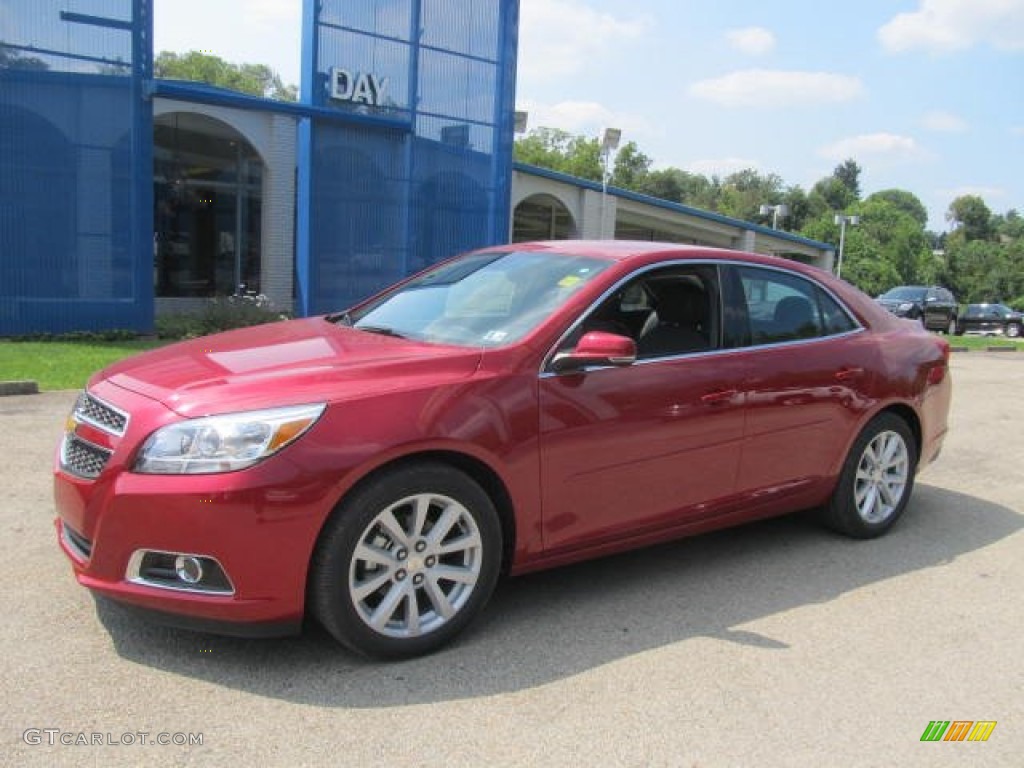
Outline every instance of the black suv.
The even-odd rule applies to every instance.
[[[934,286],[898,286],[877,297],[876,301],[892,313],[900,317],[919,320],[926,329],[939,331],[949,334],[956,333],[959,310],[957,302],[951,292],[945,288]]]

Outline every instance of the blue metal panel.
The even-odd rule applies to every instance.
[[[476,56],[496,61],[501,51],[501,22],[502,6],[519,4],[491,2],[480,2],[476,0],[423,0],[423,29],[422,44],[443,50]]]
[[[299,312],[309,313],[343,308],[401,277],[459,251],[507,240],[508,230],[518,8],[519,0],[305,0],[306,33],[314,38],[304,40],[303,100],[310,107],[337,110],[340,117],[351,116],[352,126],[313,116],[301,143],[298,251]],[[330,98],[330,68],[342,68],[348,76],[387,79],[387,99],[375,104],[368,99]],[[409,122],[406,131],[357,126],[354,119],[373,115]],[[308,204],[308,221],[303,220],[303,206]]]
[[[152,266],[151,111],[143,99],[143,82],[151,76],[151,0],[37,0],[5,7],[4,39],[0,42],[0,335],[120,328],[149,330],[153,321]]]
[[[407,40],[416,4],[415,0],[325,0],[321,5],[319,20],[321,25],[342,27],[357,30],[381,37],[388,37]]]

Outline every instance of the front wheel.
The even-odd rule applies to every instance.
[[[1021,330],[1021,325],[1016,323],[1012,323],[1006,326],[1006,336],[1012,338],[1016,338],[1020,336]]]
[[[502,548],[501,528],[495,507],[486,492],[469,476],[444,464],[424,463],[391,469],[360,487],[341,503],[322,533],[312,562],[310,592],[312,611],[328,631],[345,646],[364,655],[385,658],[404,658],[431,652],[449,641],[469,623],[490,597],[499,575]]]
[[[917,460],[916,447],[913,437],[905,421],[892,413],[883,413],[869,423],[855,441],[846,460],[835,490],[823,513],[824,522],[836,531],[854,538],[873,538],[886,533],[902,515],[912,491]]]

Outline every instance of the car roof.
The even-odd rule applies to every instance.
[[[615,262],[656,260],[660,257],[669,257],[682,260],[719,259],[740,261],[822,274],[823,270],[795,260],[738,250],[699,245],[651,241],[611,240],[556,240],[525,242],[499,246],[483,250],[505,252],[518,251],[549,252],[577,256],[586,256]]]

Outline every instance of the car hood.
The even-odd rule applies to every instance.
[[[462,380],[478,370],[482,351],[474,348],[434,345],[355,330],[317,317],[252,327],[177,343],[121,361],[95,375],[89,385],[104,381],[156,400],[183,416],[199,416],[208,414],[332,400],[409,387]]]

